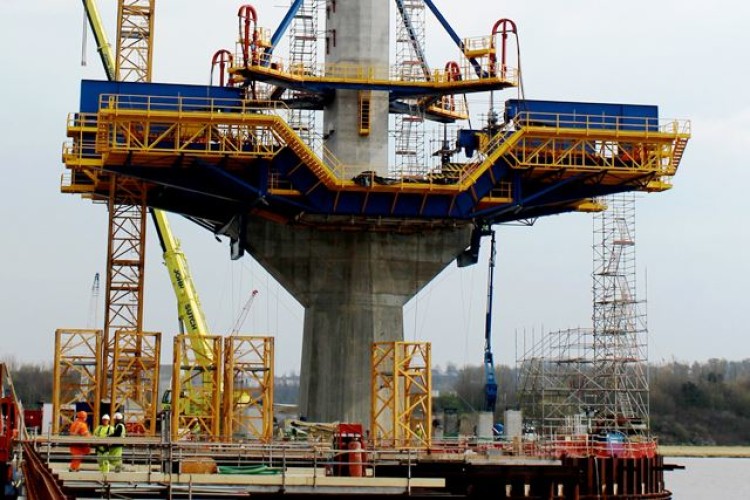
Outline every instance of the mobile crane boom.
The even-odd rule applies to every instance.
[[[108,41],[98,9],[95,0],[82,0],[86,15],[93,33],[97,46],[97,52],[98,52],[108,79],[110,82],[116,79],[115,59]]]
[[[151,213],[159,241],[163,251],[164,262],[169,272],[171,282],[177,299],[181,333],[189,335],[191,339],[191,344],[197,353],[210,359],[211,348],[203,337],[209,334],[208,326],[200,302],[197,291],[189,271],[187,260],[181,248],[180,243],[174,236],[164,212],[154,208]]]
[[[492,311],[494,273],[496,253],[496,246],[495,231],[490,229],[489,233],[491,236],[491,245],[489,261],[487,299],[485,329],[485,344],[484,355],[485,385],[484,389],[485,395],[485,411],[494,412],[496,404],[498,388],[494,371],[494,363],[491,345]]]

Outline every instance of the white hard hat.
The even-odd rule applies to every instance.
[[[105,420],[110,420],[110,416],[107,414],[103,414],[105,415],[102,415],[101,419],[103,420],[107,419]]]
[[[118,412],[114,414],[114,419],[117,420],[121,420],[123,419],[123,415],[120,413]]]

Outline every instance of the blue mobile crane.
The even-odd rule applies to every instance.
[[[494,413],[496,405],[498,389],[494,369],[494,364],[491,343],[493,288],[494,274],[496,254],[496,244],[495,231],[488,227],[482,231],[483,233],[491,236],[491,242],[488,271],[487,299],[485,325],[485,338],[484,359],[485,381],[484,390],[485,402],[484,409],[485,411]]]

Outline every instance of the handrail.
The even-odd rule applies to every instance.
[[[521,111],[513,117],[512,122],[516,127],[534,127],[549,128],[558,130],[567,129],[579,129],[589,131],[602,131],[602,130],[640,134],[646,133],[667,134],[673,135],[680,134],[690,134],[691,128],[691,122],[687,120],[670,119],[666,120],[653,117],[593,115],[570,113],[561,113],[530,111]]]
[[[405,80],[402,76],[403,70],[397,65],[366,65],[346,63],[323,63],[312,65],[306,65],[302,63],[290,63],[283,57],[271,54],[262,54],[247,66],[236,66],[229,71],[235,73],[250,69],[267,74],[274,74],[307,81],[338,81],[343,80],[355,83],[386,83],[394,85],[406,84],[433,87],[443,84],[460,87],[468,82],[489,81],[505,82],[515,87],[519,82],[519,72],[517,68],[507,68],[501,72],[490,67],[490,63],[480,63],[482,71],[477,73],[469,60],[461,56],[461,69],[459,79],[452,70],[432,69],[430,80]],[[241,61],[241,56],[234,60]]]
[[[123,445],[127,456],[134,458],[144,457],[159,463],[173,455],[177,461],[186,458],[209,457],[217,459],[230,456],[240,457],[247,462],[272,464],[280,460],[315,463],[338,464],[352,463],[342,457],[361,454],[363,464],[373,464],[382,459],[404,459],[404,451],[413,459],[418,459],[421,454],[465,455],[470,450],[477,454],[499,452],[504,454],[543,458],[602,456],[613,456],[631,458],[654,456],[658,449],[658,439],[646,436],[630,436],[616,441],[603,436],[589,434],[526,438],[483,439],[475,436],[461,436],[454,438],[432,438],[431,446],[393,447],[375,447],[369,446],[357,449],[335,449],[330,441],[288,441],[269,443],[250,440],[234,442],[199,441],[182,441],[164,442],[157,438],[108,438],[61,436],[38,437],[26,440],[27,444],[32,443],[41,449],[48,449],[49,457],[46,464],[67,460],[69,453],[69,446],[73,444],[90,444]],[[154,459],[154,452],[162,452],[162,460]]]
[[[221,115],[222,113],[259,114],[266,112],[273,112],[277,114],[281,111],[289,111],[288,106],[284,102],[273,100],[250,100],[221,98],[137,95],[119,94],[100,94],[99,99],[99,112],[129,110],[143,110],[155,112],[202,113],[208,113],[212,115]]]

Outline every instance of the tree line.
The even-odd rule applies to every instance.
[[[729,361],[721,359],[712,359],[706,362],[685,363],[676,361],[649,366],[650,404],[650,425],[652,433],[664,444],[719,445],[750,445],[750,359],[742,361]],[[433,369],[433,389],[437,395],[433,400],[433,411],[436,415],[446,409],[467,414],[480,410],[484,407],[484,368],[480,366],[459,367],[451,364]],[[6,360],[10,370],[17,394],[28,409],[52,400],[52,365],[20,363]],[[498,392],[496,420],[502,421],[504,410],[519,408],[519,371],[515,368],[498,365],[495,370]],[[287,377],[276,380],[276,402],[293,404],[297,402],[299,377]]]

